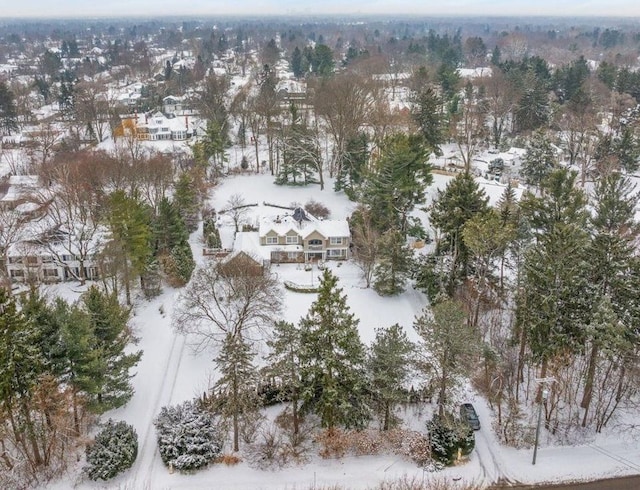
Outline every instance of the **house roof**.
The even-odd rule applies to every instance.
[[[291,230],[304,239],[316,231],[326,238],[333,237],[346,237],[350,236],[349,226],[347,220],[327,220],[321,221],[314,219],[307,221],[296,222],[292,216],[284,216],[274,221],[269,218],[261,220],[259,227],[259,236],[263,237],[272,231],[281,236],[287,235]]]

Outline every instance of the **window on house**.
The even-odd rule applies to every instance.
[[[10,256],[8,262],[9,260],[9,264],[15,264],[22,263],[22,257],[14,256]]]
[[[35,256],[28,256],[26,262],[29,265],[37,265],[38,263],[38,258]]]
[[[22,270],[10,270],[10,276],[13,278],[20,277],[24,277],[24,271]]]
[[[296,235],[292,236],[287,236],[286,239],[286,243],[289,244],[298,244],[299,242],[299,237]]]
[[[341,245],[343,242],[343,238],[341,237],[331,237],[330,240],[330,244],[333,245]]]
[[[266,244],[269,245],[273,245],[278,243],[278,237],[276,236],[267,236],[266,239]]]
[[[296,252],[288,252],[288,259],[290,260],[294,260],[298,258],[299,254]]]
[[[308,241],[309,246],[310,245],[322,245],[322,240],[318,239],[312,239]]]
[[[328,256],[333,257],[340,257],[344,255],[344,251],[341,249],[329,249],[328,252]]]
[[[57,277],[58,275],[58,270],[56,269],[43,269],[43,273],[44,277]]]

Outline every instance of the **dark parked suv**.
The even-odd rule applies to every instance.
[[[481,429],[479,418],[475,410],[475,409],[471,403],[464,403],[460,405],[460,415],[462,420],[469,424],[470,427],[474,430],[480,430]]]

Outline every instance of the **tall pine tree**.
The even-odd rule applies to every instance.
[[[320,282],[318,297],[311,307],[308,313],[300,322],[302,344],[300,354],[303,410],[315,412],[321,419],[322,426],[331,429],[339,425],[347,427],[362,427],[369,418],[369,413],[366,404],[366,382],[364,369],[365,351],[357,330],[358,321],[351,312],[346,302],[346,296],[338,286],[338,279],[326,268]]]
[[[142,351],[127,354],[127,349],[134,339],[129,326],[130,309],[120,305],[115,295],[102,292],[97,287],[93,286],[82,296],[82,305],[88,314],[94,339],[92,348],[95,356],[94,362],[93,385],[89,394],[89,407],[97,413],[102,413],[110,409],[121,406],[127,402],[134,393],[130,381],[133,375],[130,371],[139,361],[142,355]]]
[[[367,362],[369,374],[371,381],[372,398],[381,422],[382,429],[387,430],[391,428],[395,420],[393,413],[395,405],[404,399],[406,392],[405,385],[411,369],[411,358],[414,348],[401,327],[397,324],[387,328],[376,330],[376,338],[370,349]]]

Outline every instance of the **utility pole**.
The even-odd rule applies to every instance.
[[[545,385],[555,382],[555,378],[550,377],[548,378],[536,378],[536,382],[542,385],[542,394],[538,409],[537,423],[535,437],[532,465],[536,464],[537,453],[539,441],[539,435],[541,426],[542,410],[543,405],[546,402],[549,392]]]

